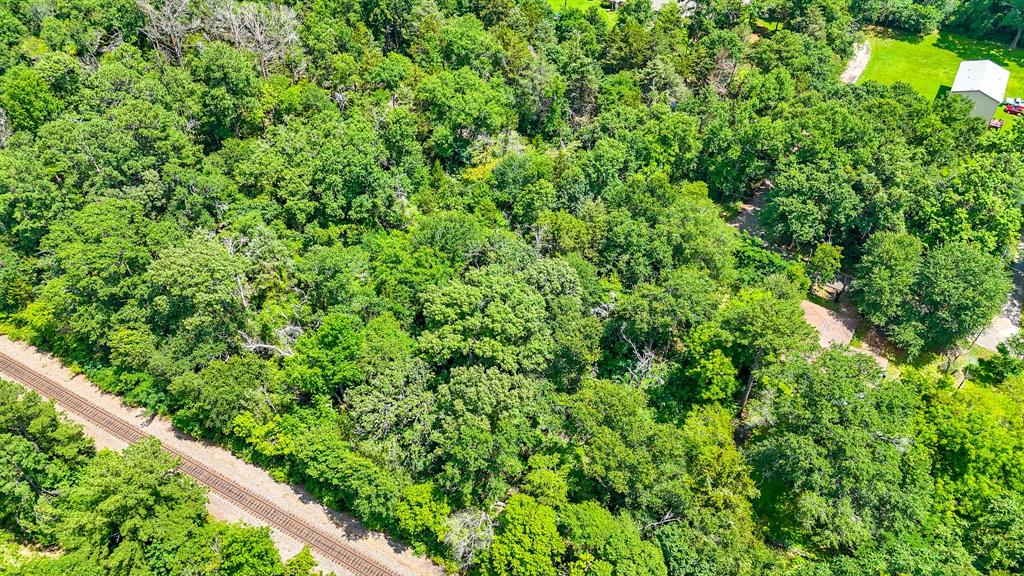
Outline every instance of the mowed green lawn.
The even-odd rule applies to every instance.
[[[1010,76],[1005,97],[1024,97],[1024,49],[1010,51],[998,43],[982,41],[944,32],[921,37],[880,31],[872,32],[869,38],[872,50],[869,63],[859,82],[872,80],[887,84],[899,81],[908,83],[924,96],[930,99],[935,97],[940,91],[947,91],[952,86],[960,61],[988,59],[1009,70]],[[996,118],[1010,118],[1000,110]]]
[[[602,9],[607,21],[608,26],[611,27],[615,22],[617,14],[607,9],[601,0],[547,0],[554,12],[560,12],[567,9],[576,8],[585,12],[591,7],[595,7]]]
[[[585,11],[592,6],[602,7],[601,0],[548,0],[549,4],[555,12],[571,8],[578,8]]]

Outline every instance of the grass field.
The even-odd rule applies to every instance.
[[[548,0],[548,3],[555,12],[570,8],[578,8],[585,11],[592,6],[602,7],[602,3],[601,0]]]
[[[601,0],[547,0],[553,11],[558,12],[572,8],[576,8],[585,11],[592,7],[596,7],[603,10],[603,12],[606,17],[607,24],[610,28],[614,24],[617,14],[607,9]]]
[[[1024,97],[1024,49],[1010,51],[1000,44],[967,38],[959,35],[942,32],[921,37],[875,30],[869,38],[872,48],[871,59],[859,81],[872,80],[887,84],[899,81],[907,82],[925,97],[933,98],[941,91],[946,91],[951,87],[960,62],[966,60],[989,59],[1009,70],[1010,74],[1006,97]],[[1010,118],[1000,110],[996,118]]]

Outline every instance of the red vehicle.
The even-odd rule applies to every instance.
[[[1012,115],[1019,115],[1024,114],[1024,105],[1007,104],[1004,109],[1005,112]]]

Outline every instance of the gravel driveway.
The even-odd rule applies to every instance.
[[[855,46],[854,56],[849,60],[846,68],[840,78],[842,82],[849,84],[856,83],[866,68],[870,60],[871,48],[869,41],[865,40],[862,44]]]

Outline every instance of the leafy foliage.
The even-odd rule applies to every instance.
[[[841,85],[837,79],[864,21],[921,29],[952,13],[1000,15],[986,26],[1002,33],[1019,28],[1009,5],[760,0],[715,0],[686,7],[629,0],[610,17],[599,8],[554,10],[544,0],[314,0],[300,3],[67,0],[51,5],[0,0],[0,314],[6,326],[86,368],[100,386],[169,416],[184,430],[217,441],[454,569],[497,575],[962,573],[1020,569],[1019,554],[1003,534],[1016,534],[1020,355],[1010,344],[959,391],[918,374],[899,385],[864,359],[839,350],[820,351],[800,304],[810,287],[853,272],[853,297],[863,316],[909,353],[954,349],[988,323],[1008,293],[1006,266],[1021,229],[1022,127],[987,134],[961,98],[922,99],[907,86]],[[92,457],[86,447],[53,453],[46,438],[75,436],[59,426],[25,432],[19,420],[0,436],[14,470],[1,473],[4,529],[68,551],[37,572],[303,574],[311,569],[306,554],[282,565],[261,532],[208,522],[200,495],[152,445]],[[764,241],[742,235],[722,217],[735,203],[756,198]],[[0,400],[35,411],[14,393]],[[27,421],[51,422],[43,408]]]

